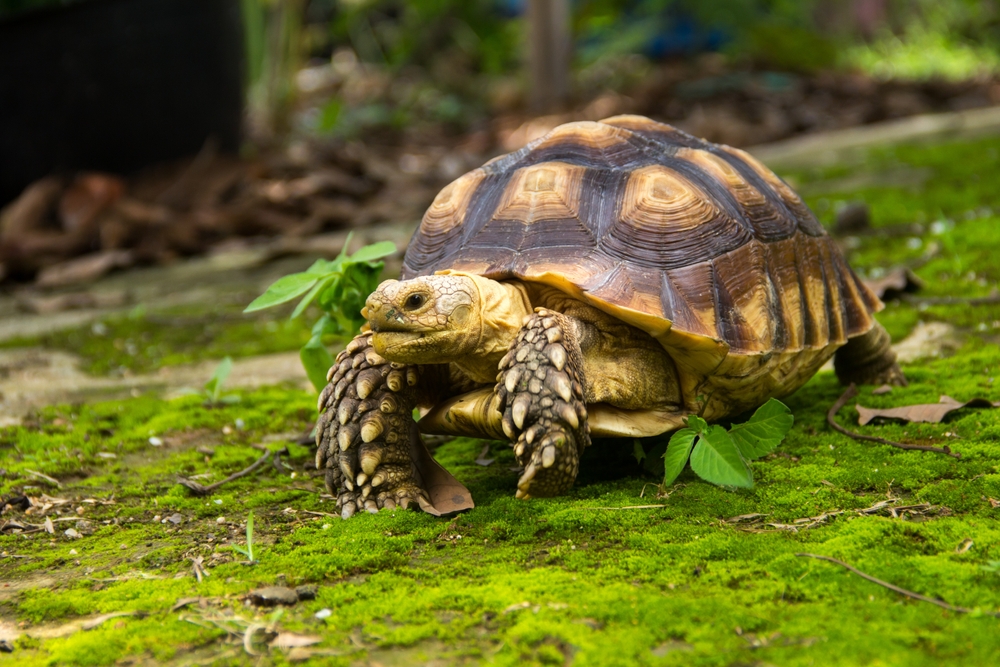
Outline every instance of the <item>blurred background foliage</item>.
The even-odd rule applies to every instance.
[[[282,136],[291,130],[351,138],[377,127],[394,131],[428,122],[464,132],[494,115],[526,108],[526,0],[234,0],[242,3],[246,29],[248,94],[255,137]],[[727,71],[771,71],[807,75],[823,71],[863,73],[875,79],[956,80],[990,76],[1000,71],[1000,16],[996,0],[632,0],[571,0],[569,4],[572,41],[572,103],[583,103],[606,91],[627,94],[659,64],[716,53]],[[89,0],[0,0],[0,20],[37,8]]]
[[[250,72],[269,81],[270,93],[257,98],[268,108],[287,109],[294,89],[314,105],[302,116],[299,128],[344,137],[354,137],[374,127],[395,130],[424,122],[440,123],[455,130],[468,130],[496,114],[525,108],[527,83],[523,68],[526,50],[525,0],[245,0],[249,42],[267,44],[265,51],[249,50],[259,60],[285,49],[281,57],[296,64],[282,73],[288,82],[300,64],[309,66],[298,73],[298,85],[279,90],[280,71],[252,66]],[[996,1],[986,0],[598,0],[571,1],[573,102],[581,103],[607,90],[626,94],[659,63],[698,58],[701,54],[717,54],[730,70],[776,71],[807,75],[822,71],[859,72],[877,79],[964,79],[994,75],[1000,68],[1000,24]],[[253,35],[276,27],[289,25],[286,40]],[[271,20],[254,19],[253,5]]]

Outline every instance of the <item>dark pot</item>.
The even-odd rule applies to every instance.
[[[232,152],[239,149],[243,101],[244,48],[239,0],[92,0],[63,7],[29,13],[0,22],[0,205],[16,197],[27,184],[54,171],[86,169],[128,173],[148,164],[196,153],[213,136],[222,150]]]

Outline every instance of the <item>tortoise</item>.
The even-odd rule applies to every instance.
[[[884,306],[849,267],[835,242],[787,184],[745,151],[700,140],[673,127],[630,114],[599,121],[565,123],[520,150],[492,160],[447,185],[434,200],[405,252],[401,279],[381,282],[361,313],[369,323],[338,356],[319,400],[317,464],[345,519],[361,509],[373,511],[416,503],[430,513],[440,509],[432,496],[462,488],[439,476],[417,432],[473,436],[510,441],[522,470],[515,493],[520,499],[564,494],[575,482],[581,453],[592,437],[650,437],[682,427],[690,414],[713,422],[798,390],[835,352],[835,370],[841,382],[905,384],[886,330],[871,316]],[[418,425],[411,416],[415,406],[426,410]]]

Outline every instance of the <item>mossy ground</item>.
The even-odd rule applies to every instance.
[[[830,431],[823,415],[842,390],[830,373],[822,373],[787,400],[797,423],[776,454],[753,464],[757,484],[752,491],[731,492],[708,485],[686,471],[667,497],[657,497],[656,477],[644,473],[626,446],[602,443],[589,452],[578,484],[567,497],[524,502],[513,499],[516,476],[509,447],[491,443],[488,468],[474,462],[484,443],[461,438],[442,445],[435,455],[471,489],[477,508],[446,520],[406,510],[340,520],[312,467],[312,449],[295,441],[314,419],[314,396],[293,388],[273,387],[242,393],[240,403],[211,409],[192,396],[169,401],[147,395],[124,401],[47,407],[22,426],[0,431],[0,496],[45,494],[70,501],[48,510],[55,531],[0,535],[0,620],[25,632],[5,660],[20,665],[193,664],[283,664],[302,655],[251,644],[263,657],[249,656],[238,634],[254,623],[321,637],[312,664],[801,665],[994,664],[1000,652],[1000,621],[987,613],[1000,610],[1000,574],[989,566],[1000,554],[1000,410],[961,410],[943,424],[871,426],[864,430],[887,438],[951,446],[963,459],[855,442]],[[913,222],[921,211],[926,229],[909,237],[866,237],[852,252],[852,263],[867,272],[921,257],[934,242],[938,248],[918,269],[930,295],[987,295],[1000,278],[992,253],[1000,251],[990,187],[999,172],[994,143],[896,149],[893,160],[934,173],[918,187],[877,187],[809,199],[827,220],[838,198],[870,201],[876,227]],[[922,319],[947,320],[968,334],[964,345],[954,356],[907,365],[910,386],[879,397],[863,390],[859,403],[884,407],[937,400],[938,396],[998,398],[992,384],[1000,371],[1000,350],[992,343],[1000,322],[999,306],[891,306],[880,317],[898,339]],[[275,614],[245,605],[241,596],[258,586],[318,584],[318,597]],[[977,610],[966,616],[903,598],[829,563],[795,556],[801,552],[831,555],[898,586]],[[260,456],[260,443],[284,453],[281,471],[270,465],[201,499],[175,482],[178,473],[208,484],[249,465]],[[51,638],[52,629],[76,619],[114,612],[143,612],[143,616],[112,618],[94,629]],[[249,565],[225,545],[245,543],[245,520],[253,510],[256,565]],[[45,518],[8,511],[0,520],[42,525]],[[209,576],[197,582],[192,559],[201,557]],[[952,196],[974,172],[983,183]],[[176,601],[195,597],[205,600],[173,611]],[[891,505],[921,506],[893,517]],[[888,499],[898,499],[880,511],[860,512]],[[35,473],[59,479],[59,489]],[[835,512],[822,521],[796,521]]]

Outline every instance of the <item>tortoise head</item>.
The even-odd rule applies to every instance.
[[[403,281],[389,280],[381,283],[369,297],[362,314],[368,321],[373,332],[373,344],[377,352],[388,360],[403,363],[444,363],[461,358],[473,352],[479,344],[482,332],[482,317],[480,293],[473,278],[466,275],[431,275]]]

